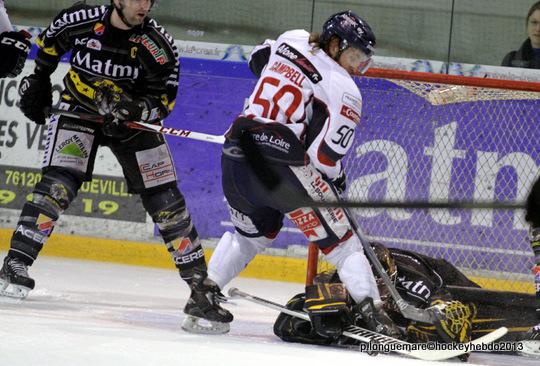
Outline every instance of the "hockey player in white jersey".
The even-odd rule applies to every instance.
[[[234,234],[224,233],[209,263],[208,282],[222,288],[241,272],[253,258],[271,244],[281,228],[284,215],[293,221],[309,240],[317,244],[329,262],[335,265],[344,284],[356,302],[366,304],[378,329],[392,333],[372,303],[380,299],[374,276],[357,237],[353,233],[347,218],[342,209],[300,207],[293,198],[309,198],[321,201],[336,201],[345,187],[345,176],[340,162],[351,146],[356,126],[360,123],[362,99],[352,75],[365,72],[370,64],[375,45],[375,36],[367,23],[351,11],[343,11],[332,16],[324,23],[322,34],[311,34],[304,30],[292,30],[255,48],[249,60],[250,69],[260,78],[242,114],[235,120],[227,133],[222,156],[222,184],[235,228]],[[334,312],[336,323],[347,323],[340,304],[316,300],[307,309],[316,326],[319,313]],[[197,319],[187,317],[183,329],[196,330]],[[190,299],[186,307],[190,310],[197,306],[195,299]]]
[[[4,1],[0,0],[0,78],[9,77],[14,77],[20,74],[24,66],[25,61],[32,45],[29,43],[30,34],[25,31],[15,32],[13,29],[4,5]]]

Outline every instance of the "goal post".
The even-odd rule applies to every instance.
[[[345,199],[358,201],[493,202],[500,201],[523,202],[539,171],[540,157],[540,83],[479,78],[394,70],[370,69],[366,75],[357,79],[363,98],[362,119],[356,130],[353,146],[343,161],[348,183]],[[426,255],[445,259],[457,266],[468,276],[486,288],[522,292],[533,292],[533,280],[530,271],[533,264],[533,254],[527,239],[528,227],[522,210],[480,209],[367,209],[352,210],[360,228],[371,240],[381,242],[387,246],[416,251]],[[322,263],[316,247],[309,246],[307,283],[319,271]]]

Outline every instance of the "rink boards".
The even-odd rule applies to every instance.
[[[126,263],[171,267],[167,253],[155,237],[153,225],[142,209],[139,198],[128,193],[116,160],[106,148],[98,153],[94,181],[85,184],[80,195],[55,229],[56,233],[44,249],[50,254]],[[454,247],[460,247],[459,255],[486,257],[493,263],[505,263],[504,271],[522,274],[524,279],[532,261],[526,239],[526,228],[520,212],[502,214],[501,222],[508,234],[500,241],[489,243],[491,251],[486,251],[480,241],[497,234],[502,226],[475,223],[471,213],[463,214],[458,222],[444,222],[431,213],[414,212],[410,215],[398,216],[382,211],[361,216],[361,226],[370,228],[369,235],[392,245],[410,248],[438,246],[440,255],[456,262]],[[245,62],[190,58],[182,58],[180,87],[175,109],[164,125],[213,134],[222,134],[240,111],[256,82]],[[19,209],[39,177],[40,155],[44,147],[45,128],[32,123],[22,116],[16,105],[19,78],[1,80],[0,134],[0,249],[7,248],[7,241],[17,219]],[[175,160],[180,186],[197,229],[210,248],[225,230],[232,230],[221,188],[220,145],[172,137],[168,141]],[[407,153],[409,170],[413,171],[415,165],[426,164],[425,149],[433,146],[436,132],[448,135],[454,131],[457,138],[453,148],[465,151],[464,166],[474,165],[480,150],[504,156],[518,152],[526,167],[538,169],[539,151],[525,138],[511,146],[499,141],[472,142],[463,139],[486,127],[470,121],[437,121],[437,128],[429,130],[420,128],[408,138],[398,135],[390,124],[356,134],[356,146],[364,146],[373,140],[394,141]],[[300,282],[304,280],[306,241],[297,230],[287,223],[267,256],[262,256],[250,265],[244,275]],[[362,81],[360,86],[364,96],[364,115],[378,114],[385,104],[377,94],[370,94],[370,90],[398,88],[392,85],[381,85],[382,81]],[[427,199],[431,191],[429,169],[423,169],[417,180],[409,180],[405,191],[408,198]],[[471,199],[477,183],[475,176],[464,176],[457,182],[447,182],[451,185],[459,184],[463,196],[453,195],[452,199]],[[499,193],[508,200],[522,200],[524,192],[517,185],[528,183],[515,178],[516,174],[510,169],[498,172],[516,182],[514,189]],[[378,173],[366,165],[348,176],[350,187],[358,186],[366,177]],[[62,63],[52,79],[56,91],[60,89],[61,79],[69,67]],[[539,127],[522,120],[530,129],[523,131],[524,136],[540,135]],[[400,234],[399,239],[388,234],[387,228],[413,228]],[[493,116],[494,128],[512,130]],[[433,124],[428,114],[420,117],[415,123]],[[371,198],[385,198],[383,191],[371,193]],[[360,163],[370,156],[355,151]],[[34,62],[28,61],[24,74],[30,73]],[[473,268],[479,270],[502,271],[503,268]],[[413,104],[419,102],[410,97]],[[422,228],[417,224],[421,218]]]

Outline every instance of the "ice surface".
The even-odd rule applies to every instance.
[[[426,365],[431,363],[389,355],[370,356],[353,350],[335,349],[326,347],[284,343],[272,334],[272,326],[277,312],[240,300],[225,306],[236,316],[228,335],[195,335],[186,333],[179,328],[184,315],[181,310],[189,295],[188,287],[180,280],[177,271],[47,257],[42,257],[30,269],[30,273],[36,280],[36,288],[25,301],[0,298],[0,365],[16,366],[45,365],[89,365],[157,365],[161,366],[204,365],[265,366],[308,365],[341,366],[358,365],[395,366]],[[293,295],[303,291],[303,285],[250,279],[237,279],[231,284],[242,290],[283,304]],[[482,354],[472,354],[469,365],[538,365],[538,361],[519,357]],[[440,365],[459,365],[457,361],[436,363]]]

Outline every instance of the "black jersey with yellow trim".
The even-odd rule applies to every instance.
[[[122,98],[141,100],[147,104],[149,111],[147,121],[163,119],[172,110],[178,89],[179,67],[179,55],[172,36],[152,18],[146,18],[143,24],[128,30],[122,30],[112,26],[110,21],[113,10],[111,6],[92,6],[81,4],[62,11],[40,35],[36,42],[39,48],[35,63],[40,72],[52,73],[56,68],[62,55],[71,51],[70,62],[71,68],[64,78],[65,89],[63,93],[63,100],[73,107],[80,107],[92,112],[97,112],[95,101],[97,89],[106,87]]]

